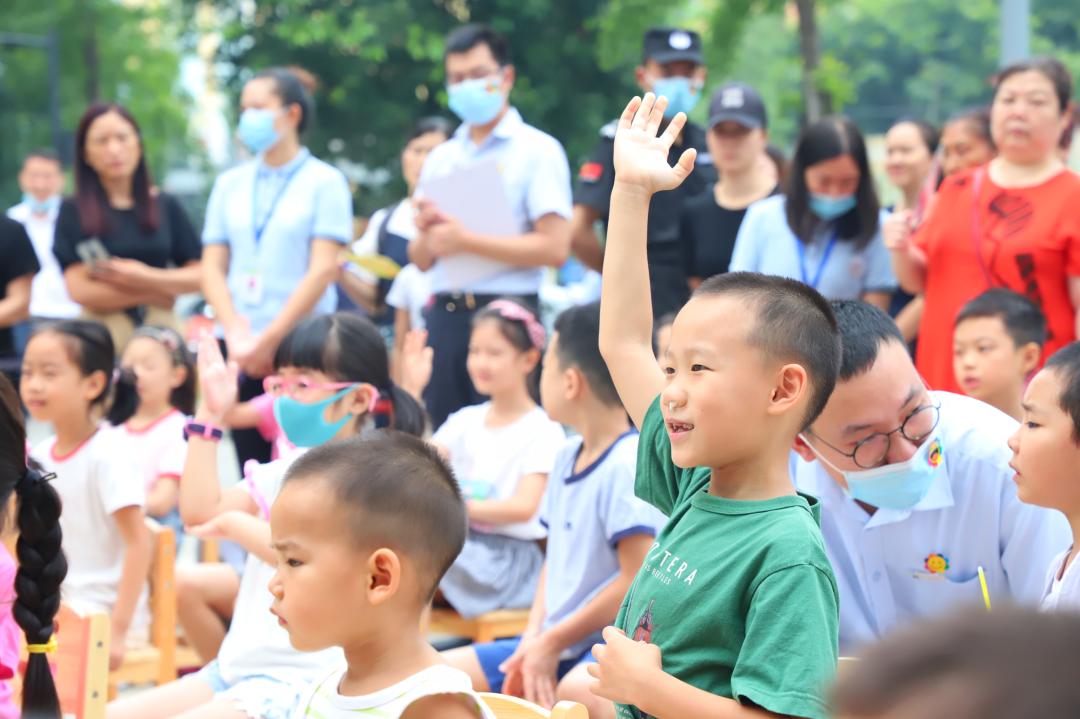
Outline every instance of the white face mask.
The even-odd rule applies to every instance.
[[[846,496],[874,507],[889,509],[907,509],[917,504],[926,496],[944,459],[944,450],[936,429],[924,440],[912,457],[903,462],[882,465],[874,468],[856,471],[842,470],[831,463],[812,445],[804,435],[799,435],[819,460],[843,476],[848,486],[844,491]]]

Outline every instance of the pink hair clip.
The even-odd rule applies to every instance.
[[[507,300],[497,300],[488,304],[487,307],[496,311],[505,319],[522,322],[532,342],[536,349],[543,351],[546,340],[546,333],[543,327],[537,320],[534,314],[515,302]]]

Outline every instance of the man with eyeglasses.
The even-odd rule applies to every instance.
[[[839,588],[841,610],[839,636],[841,654],[848,654],[904,624],[941,613],[958,604],[982,604],[979,567],[984,571],[991,602],[1038,603],[1051,559],[1070,544],[1070,527],[1062,514],[1019,502],[1007,442],[1018,422],[994,408],[968,397],[929,390],[915,368],[899,329],[883,310],[859,301],[832,302],[842,336],[843,356],[839,381],[823,413],[795,442],[790,471],[798,489],[821,499],[821,527]]]
[[[427,315],[428,344],[434,349],[433,373],[424,397],[434,428],[438,428],[450,413],[484,400],[474,387],[465,368],[473,315],[491,301],[507,295],[519,297],[535,311],[545,266],[560,267],[569,256],[572,203],[569,167],[563,147],[555,138],[525,123],[508,99],[516,77],[507,36],[489,26],[473,24],[453,30],[446,40],[445,61],[449,107],[463,122],[451,139],[433,149],[424,163],[418,188],[422,194],[426,182],[479,163],[495,161],[520,233],[512,236],[493,236],[476,233],[429,201],[421,200],[417,219],[418,235],[409,245],[409,257],[422,272],[435,267],[432,279],[434,298]],[[456,256],[459,274],[474,277],[462,286],[451,286],[442,259]],[[492,261],[500,262],[506,268],[492,272]]]

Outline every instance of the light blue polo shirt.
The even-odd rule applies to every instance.
[[[546,555],[545,614],[542,629],[546,631],[580,610],[618,576],[620,569],[616,544],[625,537],[637,534],[656,535],[668,519],[657,509],[637,497],[634,492],[638,442],[638,432],[632,431],[624,435],[590,466],[575,474],[574,467],[582,447],[581,436],[569,440],[556,457],[541,506],[540,521],[548,530]],[[562,659],[577,658],[602,639],[599,631],[568,648],[563,653]]]
[[[236,312],[250,321],[252,333],[263,331],[280,312],[308,270],[312,239],[327,239],[346,244],[352,240],[352,199],[346,178],[339,170],[312,156],[306,148],[302,148],[297,157],[279,168],[270,167],[257,159],[230,169],[218,176],[208,202],[202,239],[203,245],[228,244],[231,255],[228,277],[228,284]],[[336,288],[332,284],[313,309],[315,315],[335,312],[337,304]],[[261,302],[254,303],[244,289],[252,273],[260,275],[263,288]],[[264,227],[261,237],[256,243],[256,226]]]
[[[926,497],[907,510],[878,509],[872,516],[848,497],[817,461],[807,463],[792,452],[790,470],[798,490],[819,497],[822,507],[821,528],[840,591],[839,646],[842,655],[856,653],[859,646],[872,642],[901,626],[941,614],[960,604],[983,605],[978,566],[984,569],[992,604],[1013,601],[1037,607],[1043,592],[1047,569],[1056,555],[1072,543],[1070,526],[1062,513],[1022,503],[1017,496],[1007,441],[1019,424],[1000,411],[970,397],[936,391],[942,412],[937,434],[943,448],[943,462]]]
[[[449,140],[433,149],[424,162],[420,180],[421,191],[424,182],[486,160],[494,159],[500,171],[504,190],[522,235],[532,231],[536,220],[552,212],[569,220],[572,214],[572,195],[569,165],[562,145],[553,137],[525,123],[516,108],[511,108],[479,146],[471,140],[469,123],[463,123]],[[545,274],[542,267],[512,269],[467,285],[460,290],[477,294],[529,295],[537,293]],[[445,275],[436,260],[432,280],[434,293],[444,292],[449,288]]]
[[[835,223],[823,223],[808,245],[803,246],[805,257],[800,261],[799,241],[791,230],[786,217],[786,197],[777,195],[759,201],[749,207],[739,229],[728,271],[746,271],[787,277],[809,283],[829,300],[860,299],[865,292],[891,292],[898,286],[891,267],[889,253],[884,246],[880,230],[889,213],[882,209],[879,219],[879,229],[863,250],[857,250],[855,242],[838,240],[828,249],[835,232]],[[813,281],[820,276],[816,286]]]

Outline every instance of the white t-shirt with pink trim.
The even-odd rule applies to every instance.
[[[187,444],[183,436],[183,430],[188,418],[178,409],[174,409],[147,427],[137,430],[132,428],[130,421],[117,427],[109,425],[101,430],[116,434],[119,443],[133,460],[143,479],[145,490],[148,494],[160,479],[166,478],[179,479],[182,474],[186,458]]]
[[[56,436],[51,437],[37,444],[30,456],[39,462],[47,473],[56,473],[52,483],[63,503],[60,523],[63,534],[62,546],[68,562],[68,574],[62,586],[62,598],[83,608],[111,613],[117,599],[126,550],[126,545],[113,514],[119,510],[131,506],[145,507],[145,487],[129,449],[122,444],[116,432],[99,430],[71,453],[61,457],[55,454]]]

